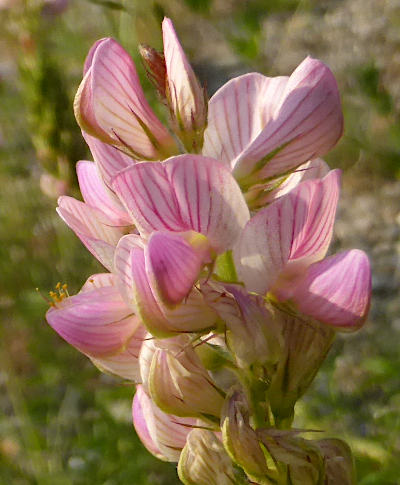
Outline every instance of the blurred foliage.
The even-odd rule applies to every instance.
[[[377,10],[359,0],[148,0],[99,0],[71,1],[68,9],[59,16],[44,16],[40,1],[13,0],[0,14],[3,29],[0,35],[0,239],[0,313],[2,317],[0,363],[0,483],[17,485],[44,484],[162,485],[178,483],[174,467],[152,458],[141,446],[131,426],[130,405],[134,389],[115,379],[101,374],[81,355],[62,341],[43,321],[47,306],[36,286],[45,294],[59,281],[67,282],[72,293],[78,290],[87,276],[102,270],[55,213],[55,203],[40,192],[40,179],[43,169],[66,182],[71,193],[77,189],[73,167],[77,159],[89,156],[73,118],[72,100],[81,78],[83,61],[92,42],[109,34],[119,39],[134,57],[150,103],[156,100],[139,61],[136,46],[140,41],[161,49],[160,21],[165,14],[173,18],[182,42],[200,75],[207,83],[210,93],[230,77],[253,69],[270,75],[287,74],[308,54],[325,59],[337,75],[342,94],[346,121],[346,136],[328,160],[348,170],[348,177],[378,180],[377,186],[384,184],[384,178],[400,177],[399,76],[397,51],[400,11],[395,2],[384,1]],[[375,292],[376,301],[370,324],[357,335],[338,339],[321,373],[299,407],[299,425],[320,429],[349,440],[355,452],[360,485],[394,485],[399,483],[400,418],[399,353],[388,311],[394,304],[395,289],[389,296]],[[158,106],[157,114],[166,116]]]

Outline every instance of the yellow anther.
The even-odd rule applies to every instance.
[[[56,290],[60,290],[61,286],[61,284],[62,283],[58,282],[55,287]]]

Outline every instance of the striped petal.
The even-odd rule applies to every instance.
[[[167,72],[168,94],[168,98],[172,112],[177,123],[176,127],[178,132],[188,132],[187,140],[184,134],[183,138],[186,148],[190,151],[194,151],[190,149],[201,144],[202,132],[206,124],[207,118],[207,106],[205,98],[205,94],[189,63],[178,39],[172,23],[170,19],[165,18],[162,24],[165,62]]]
[[[256,139],[233,161],[235,178],[241,178],[254,172],[258,172],[257,177],[271,177],[285,172],[308,160],[324,155],[336,144],[343,132],[343,118],[339,93],[335,79],[329,68],[319,60],[308,57],[299,65],[289,78],[279,103],[275,109],[271,121],[267,123]],[[275,150],[279,150],[275,156],[271,156]],[[264,157],[268,157],[265,161],[258,164]]]
[[[196,420],[191,418],[184,418],[164,413],[157,407],[146,393],[142,386],[138,385],[133,402],[133,419],[134,425],[139,437],[147,449],[155,456],[166,461],[176,462],[179,460],[180,452],[185,445],[187,436],[192,429],[196,426]]]
[[[336,82],[329,68],[319,61],[311,58],[306,58],[289,77],[268,78],[256,73],[249,74],[232,80],[220,89],[211,99],[209,105],[208,127],[205,132],[203,154],[221,159],[231,167],[236,178],[245,186],[250,186],[259,182],[261,178],[276,177],[310,159],[323,155],[334,146],[342,134],[343,124],[340,100]]]
[[[189,293],[194,284],[197,280],[202,267],[207,260],[211,260],[208,254],[208,244],[204,237],[198,235],[201,241],[196,248],[196,242],[191,243],[190,239],[196,239],[196,233],[189,233],[180,234],[168,232],[153,232],[149,238],[145,253],[147,272],[150,281],[152,285],[153,291],[156,291],[161,301],[168,305],[174,305],[181,302]]]
[[[76,234],[87,248],[105,267],[111,271],[113,267],[113,260],[115,248],[123,233],[121,228],[107,226],[100,221],[105,217],[102,212],[90,206],[71,197],[65,196],[59,197],[57,212],[64,221]]]
[[[139,356],[146,334],[146,328],[140,323],[135,332],[128,342],[120,352],[109,356],[98,358],[91,358],[94,365],[104,372],[135,382],[140,382]]]
[[[271,290],[280,292],[281,298],[289,298],[288,293],[293,286],[292,281],[301,275],[306,267],[324,257],[331,241],[333,226],[339,194],[340,171],[334,170],[321,180],[311,180],[303,182],[286,195],[278,199],[255,215],[249,222],[243,232],[238,244],[234,251],[234,258],[239,276],[245,283],[248,290],[263,294]]]
[[[271,120],[279,103],[289,78],[285,77],[268,78],[258,73],[250,73],[231,80],[216,92],[209,102],[208,125],[204,135],[203,155],[221,160],[231,168],[234,168],[233,162],[251,143]]]
[[[103,141],[119,147],[123,150],[142,159],[152,159],[159,158],[160,154],[171,149],[175,144],[171,136],[154,114],[144,96],[134,64],[128,53],[114,39],[108,38],[98,42],[90,52],[86,67],[87,71],[76,95],[74,106],[76,118],[82,129],[91,135],[98,137]]]
[[[86,289],[82,292],[67,298],[56,304],[48,310],[46,317],[49,324],[57,333],[69,343],[88,356],[95,357],[109,356],[122,350],[126,343],[134,334],[140,323],[138,318],[134,316],[122,300],[116,286],[105,286],[103,287],[95,287],[91,290]]]
[[[248,203],[252,203],[252,207],[256,207],[261,208],[270,203],[274,200],[288,193],[301,183],[307,180],[322,179],[330,170],[326,162],[322,158],[317,158],[299,166],[293,173],[286,177],[271,182],[264,187],[262,193],[260,193],[260,189],[255,188],[254,190],[256,197],[253,203],[248,195],[246,198]]]
[[[132,222],[123,207],[113,193],[107,188],[102,179],[95,163],[87,161],[80,161],[77,165],[77,174],[81,193],[84,200],[88,205],[97,209],[105,215],[102,218],[102,222],[107,225],[116,226],[124,226],[131,225]]]
[[[115,268],[121,285],[126,287],[121,289],[121,293],[130,306],[136,308],[138,314],[150,332],[157,337],[167,337],[180,332],[190,332],[203,331],[213,327],[217,319],[217,315],[206,303],[201,293],[197,288],[193,288],[184,301],[174,308],[169,308],[163,304],[161,300],[157,298],[157,292],[153,290],[148,277],[149,270],[142,239],[138,236],[128,235],[121,239],[116,251],[115,260]]]
[[[249,217],[248,208],[237,184],[227,169],[216,160],[196,155],[182,155],[173,157],[162,163],[143,163],[132,166],[116,176],[113,183],[113,188],[120,197],[142,235],[146,235],[156,230],[166,230],[175,232],[194,231],[207,236],[211,246],[217,253],[226,251],[232,247]]]
[[[350,250],[332,256],[312,265],[309,269],[305,277],[298,285],[293,296],[294,301],[301,312],[323,322],[340,329],[354,330],[360,327],[366,319],[370,304],[371,290],[371,281],[370,266],[368,258],[364,252],[359,250]]]
[[[127,167],[136,163],[134,159],[117,148],[109,144],[105,143],[94,137],[82,132],[84,138],[89,147],[95,162],[105,183],[109,186],[112,178],[119,172]]]

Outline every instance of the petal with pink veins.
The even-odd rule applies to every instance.
[[[263,294],[270,290],[283,292],[291,290],[293,280],[302,275],[306,267],[324,257],[331,241],[334,221],[340,186],[340,170],[333,170],[321,180],[316,179],[303,182],[287,194],[281,197],[259,212],[248,222],[234,251],[234,257],[237,271],[239,276],[245,283],[248,290]],[[285,298],[290,297],[287,293]]]
[[[196,426],[196,420],[191,418],[184,418],[164,413],[158,408],[146,393],[142,386],[138,385],[133,402],[133,422],[140,439],[149,451],[160,459],[175,462],[179,461],[180,452],[185,445],[187,436],[192,429]]]
[[[257,137],[233,162],[235,177],[239,179],[257,171],[257,177],[272,177],[285,172],[309,160],[325,154],[336,144],[343,132],[343,117],[337,83],[330,69],[321,61],[307,57],[296,69],[289,78],[278,104],[275,108],[271,119]]]
[[[168,152],[175,146],[174,140],[155,115],[146,100],[132,59],[119,43],[110,38],[99,40],[90,52],[86,64],[86,73],[77,93],[74,104],[75,115],[82,129],[90,135],[96,136],[103,141],[117,146],[128,153],[142,159],[154,159],[159,158],[161,153]]]
[[[301,183],[307,180],[318,179],[322,179],[330,170],[330,169],[326,162],[320,158],[311,160],[300,166],[288,176],[272,181],[263,187],[262,188],[263,190],[260,194],[260,189],[254,188],[255,195],[254,202],[249,193],[246,198],[248,202],[252,203],[252,207],[257,207],[261,208],[272,202],[274,200],[288,193]]]
[[[292,298],[301,312],[338,329],[349,330],[355,330],[362,326],[366,319],[370,305],[371,289],[371,277],[369,259],[363,251],[354,249],[337,254],[312,265],[308,270],[306,275],[296,288]]]
[[[95,287],[91,290],[86,289],[82,292],[67,298],[56,304],[48,310],[46,317],[49,324],[62,338],[82,352],[92,357],[109,356],[120,351],[135,332],[140,324],[140,321],[123,302],[115,285],[114,286]]]
[[[91,151],[93,158],[107,186],[110,186],[111,179],[119,172],[127,167],[136,163],[136,161],[130,156],[124,153],[119,149],[109,144],[103,142],[93,136],[89,135],[83,131],[82,134]]]
[[[102,221],[104,224],[114,226],[126,226],[133,224],[127,213],[116,197],[107,187],[104,183],[100,175],[98,168],[94,162],[86,161],[78,161],[76,169],[81,193],[84,200],[88,205],[97,209],[104,214]]]
[[[120,352],[112,355],[99,358],[91,358],[93,364],[103,372],[109,373],[134,382],[140,382],[139,356],[146,334],[146,330],[144,326],[140,324],[134,334]]]
[[[250,187],[264,178],[276,177],[311,159],[323,155],[335,145],[343,132],[343,118],[337,85],[332,73],[327,66],[320,61],[307,57],[296,69],[289,78],[285,77],[269,78],[253,73],[232,80],[220,89],[210,100],[209,107],[208,127],[205,132],[203,154],[221,159],[231,167],[234,175],[243,187]]]
[[[162,24],[165,62],[167,71],[167,78],[170,106],[178,123],[178,131],[186,131],[190,133],[198,131],[201,137],[201,131],[205,127],[207,118],[207,106],[205,98],[205,94],[182,48],[170,19],[165,18]]]
[[[115,248],[119,240],[123,235],[123,231],[121,228],[108,226],[101,222],[104,215],[101,211],[71,197],[63,196],[58,199],[58,205],[57,212],[64,221],[76,234],[91,253],[108,269],[112,272],[113,266],[113,260]]]
[[[180,234],[162,231],[164,232],[153,232],[148,241],[145,252],[146,266],[148,276],[154,291],[156,291],[160,299],[167,305],[175,305],[179,303],[186,297],[197,280],[202,267],[204,263],[210,261],[207,240],[201,234],[197,234],[203,244],[199,244],[197,248],[195,241],[192,245],[190,239],[196,239],[196,232]]]
[[[130,213],[141,234],[145,236],[154,231],[161,230],[180,232],[191,230],[206,235],[212,247],[218,254],[232,248],[242,229],[249,218],[249,210],[238,185],[226,168],[217,160],[197,155],[183,155],[173,157],[162,163],[145,162],[130,167],[116,176],[112,186]]]
[[[166,307],[153,289],[148,276],[149,271],[145,255],[145,243],[139,236],[129,235],[121,239],[116,251],[115,260],[115,268],[120,284],[120,292],[129,305],[136,309],[143,322],[152,334],[158,337],[167,337],[180,332],[201,331],[212,327],[217,319],[217,315],[206,303],[201,292],[195,287],[189,292],[187,298],[179,305],[173,308]]]
[[[209,101],[208,122],[204,135],[203,155],[212,157],[222,161],[230,168],[234,168],[233,162],[252,142],[272,119],[274,112],[280,101],[281,97],[289,78],[285,77],[268,78],[258,73],[249,73],[231,80],[216,92]]]

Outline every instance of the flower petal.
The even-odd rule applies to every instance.
[[[111,179],[119,172],[127,167],[136,163],[134,159],[117,148],[109,144],[105,143],[94,137],[82,132],[84,138],[89,147],[93,157],[104,180],[109,187]]]
[[[286,195],[278,199],[255,215],[249,222],[243,232],[238,244],[234,251],[234,258],[239,276],[245,283],[248,290],[264,294],[275,285],[274,290],[289,291],[293,279],[303,272],[305,267],[324,257],[331,239],[339,192],[340,171],[334,170],[321,180],[316,179],[303,182]]]
[[[137,329],[140,323],[138,318],[134,316],[122,300],[116,287],[109,286],[81,292],[62,301],[48,310],[46,317],[49,324],[62,338],[82,352],[90,356],[97,357],[106,356],[120,351]]]
[[[95,163],[87,161],[79,161],[76,169],[81,193],[84,200],[87,204],[97,209],[104,214],[102,220],[105,224],[113,226],[125,226],[133,224],[128,215],[113,193],[109,190],[103,182]]]
[[[142,386],[138,385],[133,402],[133,419],[135,428],[139,436],[143,443],[150,452],[159,458],[167,461],[178,462],[181,450],[185,446],[187,436],[196,424],[196,419],[178,417],[164,413],[157,407],[146,393]]]
[[[119,286],[121,294],[128,305],[133,308],[153,335],[160,337],[170,336],[178,332],[193,332],[202,331],[213,327],[217,319],[217,315],[206,303],[201,292],[197,288],[193,288],[184,301],[179,305],[173,308],[168,308],[158,298],[149,281],[147,265],[144,250],[144,242],[138,235],[127,235],[122,238],[117,248],[115,256],[115,270],[118,276]]]
[[[92,362],[103,372],[109,373],[134,382],[140,382],[139,356],[146,334],[146,329],[141,323],[135,332],[121,351],[112,355],[99,358],[91,358]]]
[[[174,305],[182,301],[189,293],[198,277],[208,252],[207,243],[205,248],[201,248],[196,249],[194,245],[187,241],[183,235],[169,232],[153,232],[150,237],[145,251],[146,267],[148,276],[153,288],[157,293],[160,299],[167,305]]]
[[[90,65],[80,86],[74,104],[75,112],[78,122],[84,131],[101,139],[105,142],[118,146],[128,153],[136,155],[141,159],[157,158],[164,149],[169,150],[175,144],[171,136],[157,118],[145,99],[133,61],[127,52],[114,39],[108,38],[97,43],[90,52],[86,67]]]
[[[325,154],[336,144],[343,131],[343,118],[337,85],[333,75],[329,68],[319,60],[307,57],[297,68],[290,77],[270,120],[259,134],[233,162],[235,177],[239,179],[257,171],[257,178],[275,176],[295,167],[308,160]],[[276,154],[264,162],[258,163],[266,156],[273,154],[274,150],[279,150]]]
[[[192,230],[207,236],[213,249],[217,252],[223,252],[232,247],[249,217],[248,208],[237,184],[227,169],[216,160],[196,155],[182,155],[173,157],[162,163],[142,163],[130,167],[116,176],[113,183],[113,188],[126,206],[141,234],[145,235],[157,230],[165,230],[179,232]]]
[[[276,199],[288,193],[301,183],[307,180],[318,179],[322,179],[330,170],[326,162],[320,158],[311,160],[300,166],[288,176],[284,177],[280,180],[274,180],[264,187],[264,195],[257,195],[257,199],[254,205],[261,208]],[[254,191],[258,191],[256,187]],[[248,203],[250,199],[247,197]]]
[[[200,131],[205,127],[207,116],[207,106],[205,100],[205,94],[189,63],[178,39],[172,23],[170,19],[165,18],[162,24],[165,62],[167,71],[167,79],[169,94],[169,102],[179,126],[179,131],[195,132]]]
[[[204,135],[203,155],[221,160],[230,167],[234,167],[233,162],[249,145],[259,134],[262,130],[271,120],[275,110],[278,105],[289,78],[285,77],[269,78],[257,73],[250,73],[231,80],[216,92],[209,101],[208,125]]]
[[[111,271],[113,267],[113,260],[115,248],[123,233],[120,228],[107,226],[101,222],[103,215],[100,211],[90,206],[71,197],[65,196],[59,197],[57,212],[64,221],[76,234],[87,248],[105,267]]]
[[[370,266],[368,258],[364,252],[359,250],[350,250],[332,256],[312,265],[309,269],[304,279],[299,284],[294,292],[293,299],[301,312],[323,322],[338,328],[354,330],[360,327],[364,322],[367,316],[370,304],[371,290],[371,281]]]

